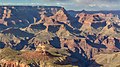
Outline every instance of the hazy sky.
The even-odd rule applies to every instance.
[[[0,0],[0,5],[4,5],[2,4],[7,5],[5,4],[10,5],[38,5],[53,6],[62,6],[66,8],[68,10],[84,10],[82,9],[89,10],[120,10],[120,0]]]

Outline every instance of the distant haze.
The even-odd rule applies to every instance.
[[[64,7],[68,10],[84,10],[82,9],[87,10],[120,10],[119,6],[120,7],[119,3],[120,5],[120,0],[0,0],[0,4],[1,6],[4,5],[33,5],[48,6],[60,6]]]

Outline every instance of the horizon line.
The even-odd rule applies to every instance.
[[[44,5],[32,3],[31,4],[25,3],[21,3],[17,4],[9,3],[4,4],[0,3],[0,7],[5,6],[39,6],[43,7],[41,6],[46,7],[51,7],[49,6],[54,7],[60,7],[63,8],[61,7],[66,8],[62,6],[49,5]],[[109,9],[103,10],[105,9],[101,10],[91,10],[87,9],[89,10],[85,9],[78,10],[72,9],[65,9],[68,11],[120,11],[120,9]]]

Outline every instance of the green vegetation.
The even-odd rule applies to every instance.
[[[67,49],[58,49],[52,48],[48,50],[47,51],[54,56],[63,56],[64,55],[69,56],[71,54],[69,54]]]
[[[66,49],[59,49],[51,48],[47,51],[45,52],[46,54],[41,53],[41,51],[25,51],[23,52],[14,50],[10,48],[3,48],[5,49],[1,49],[0,56],[0,60],[4,59],[5,60],[12,61],[10,60],[14,61],[18,61],[20,63],[24,63],[28,65],[30,64],[34,64],[38,66],[44,65],[43,66],[45,65],[46,67],[47,65],[50,66],[57,67],[61,66],[61,64],[65,67],[71,67],[73,66],[69,64],[68,66],[68,63],[65,63],[67,57],[70,56],[70,55]]]
[[[19,58],[15,55],[20,55],[22,53],[20,51],[16,51],[10,48],[4,48],[3,50],[2,48],[0,55],[0,59],[10,59],[15,60],[13,59]]]

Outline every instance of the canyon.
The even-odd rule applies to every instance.
[[[81,67],[111,67],[112,64],[113,66],[114,67],[119,67],[120,65],[119,57],[120,47],[120,21],[119,17],[120,17],[119,13],[120,11],[88,11],[82,10],[84,11],[79,11],[65,10],[65,8],[56,6],[0,6],[0,61],[1,59],[0,64],[2,67],[18,67],[16,66],[23,67],[59,67],[63,66],[66,67],[74,67],[72,66]],[[44,56],[44,59],[41,58]],[[12,51],[13,53],[9,52]],[[50,59],[53,58],[53,60]],[[17,58],[12,58],[15,57]],[[30,61],[29,63],[27,62]]]

